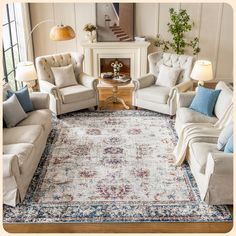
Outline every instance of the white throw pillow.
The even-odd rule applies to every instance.
[[[217,145],[217,149],[221,151],[223,151],[226,144],[227,144],[228,140],[232,135],[233,133],[233,122],[231,122],[226,126],[225,126],[223,130],[221,132],[218,139]]]
[[[182,69],[178,68],[169,67],[165,65],[161,64],[163,65],[160,65],[160,70],[156,81],[156,85],[163,86],[171,88],[176,85],[177,80]]]
[[[5,101],[3,103],[3,115],[5,123],[8,128],[13,127],[21,121],[27,117],[27,115],[19,102],[15,94],[12,95],[12,96]]]
[[[72,64],[69,64],[71,65],[60,67],[51,67],[54,77],[55,81],[55,85],[60,88],[76,85],[78,84],[76,80]]]

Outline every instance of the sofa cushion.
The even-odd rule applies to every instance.
[[[218,139],[217,146],[218,150],[222,150],[220,151],[224,150],[225,145],[227,144],[228,140],[233,133],[233,123],[232,120],[229,124],[224,127],[220,134]]]
[[[17,98],[25,112],[29,112],[33,110],[33,106],[31,101],[30,98],[28,88],[27,86],[26,86],[21,89],[15,92],[14,92],[10,90],[7,91],[7,96],[8,98],[12,96],[14,94],[15,94]]]
[[[76,85],[74,86],[67,87],[65,88],[61,88],[60,91],[62,95],[63,101],[65,103],[70,103],[82,101],[87,100],[95,97],[95,92],[93,89],[85,87],[85,86],[80,85]]]
[[[186,123],[211,123],[213,124],[217,122],[219,120],[215,117],[210,117],[195,111],[189,108],[183,107],[179,107],[181,108],[178,108],[176,115],[181,122],[181,123],[185,124]]]
[[[44,129],[45,130],[50,129],[51,123],[51,111],[48,109],[39,109],[41,110],[37,110],[27,113],[28,115],[28,117],[19,123],[18,124],[17,126],[37,125],[41,125]]]
[[[218,119],[221,119],[224,115],[227,109],[230,105],[232,103],[233,95],[233,91],[223,82],[219,82],[216,87],[216,89],[221,89],[221,93],[220,93],[216,102],[214,112]]]
[[[3,102],[3,117],[7,127],[9,127],[7,128],[13,127],[18,123],[27,117],[27,115],[23,109],[17,98],[15,94],[13,94],[10,98]]]
[[[162,86],[158,86],[154,85],[149,87],[137,90],[137,97],[140,99],[153,102],[162,104],[166,104],[168,100],[169,96],[170,88]]]
[[[18,158],[20,169],[21,167],[25,161],[29,158],[32,153],[34,149],[34,145],[29,143],[15,143],[17,144],[13,144],[3,145],[3,153],[6,154],[13,154],[17,156]]]
[[[214,143],[196,142],[194,144],[193,142],[190,146],[191,149],[193,154],[192,158],[194,158],[196,163],[198,163],[198,171],[203,174],[205,174],[205,170],[208,156],[209,153],[223,153],[217,149],[217,145]]]
[[[221,91],[222,90],[216,90],[210,89],[200,86],[198,86],[197,92],[190,106],[190,108],[201,113],[211,117],[214,116],[213,111],[214,113],[215,104],[219,95]]]
[[[9,144],[24,143],[29,143],[34,144],[43,132],[43,129],[41,125],[30,125],[26,126],[18,126],[11,128],[4,128],[3,131],[3,144],[5,145]]]
[[[228,140],[224,149],[224,152],[227,153],[233,153],[233,148],[234,150],[233,145],[233,133],[230,138]]]

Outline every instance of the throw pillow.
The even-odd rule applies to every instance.
[[[196,94],[190,106],[191,109],[206,115],[211,117],[214,116],[213,111],[218,97],[221,91],[222,90],[216,90],[210,89],[200,86],[198,86],[198,89]]]
[[[229,138],[225,147],[224,150],[225,153],[233,153],[233,136],[232,134],[230,138]]]
[[[15,94],[13,94],[9,99],[3,102],[3,115],[7,128],[13,127],[21,121],[27,117],[27,115],[22,107]]]
[[[226,126],[225,126],[223,130],[221,132],[218,139],[217,145],[217,149],[223,151],[226,144],[228,140],[231,136],[233,133],[233,122],[231,122]]]
[[[70,65],[62,67],[51,67],[54,77],[56,86],[58,86],[60,88],[76,85],[78,84],[76,80],[72,64],[70,64]]]
[[[22,89],[15,92],[8,90],[7,93],[7,98],[9,98],[14,94],[15,94],[17,98],[25,112],[29,112],[33,110],[33,106],[31,101],[30,98],[28,88],[27,86],[23,87]]]
[[[176,85],[177,80],[182,69],[178,68],[169,67],[165,65],[161,64],[163,65],[160,65],[160,70],[156,81],[156,85],[163,86],[171,88]]]

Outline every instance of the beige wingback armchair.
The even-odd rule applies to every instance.
[[[177,102],[177,96],[178,92],[184,92],[192,89],[193,83],[190,78],[190,74],[192,69],[193,57],[185,55],[181,55],[166,53],[160,53],[156,52],[148,55],[149,67],[149,73],[142,77],[133,80],[134,85],[133,98],[133,106],[147,109],[162,113],[167,114],[172,116],[176,114]],[[170,88],[162,86],[155,85],[155,82],[159,73],[159,68],[162,63],[167,66],[179,68],[183,69],[180,74],[175,87]]]
[[[38,76],[39,81],[40,91],[47,92],[50,96],[50,107],[51,111],[58,115],[74,111],[91,107],[96,107],[98,104],[98,97],[97,88],[98,80],[84,73],[83,72],[83,65],[82,67],[84,57],[82,54],[74,53],[62,53],[64,54],[59,54],[37,57],[36,60],[36,65]],[[74,65],[73,66],[75,75],[78,85],[69,86],[69,87],[60,88],[55,85],[54,77],[52,72],[51,67],[57,67],[66,66],[70,64]]]

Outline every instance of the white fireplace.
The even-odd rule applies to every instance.
[[[99,77],[101,73],[101,59],[109,59],[113,58],[126,59],[130,59],[130,76],[133,80],[133,78],[137,78],[147,73],[147,49],[150,44],[149,42],[99,42],[95,43],[82,43],[83,51],[85,57],[84,62],[84,71],[92,76]]]

